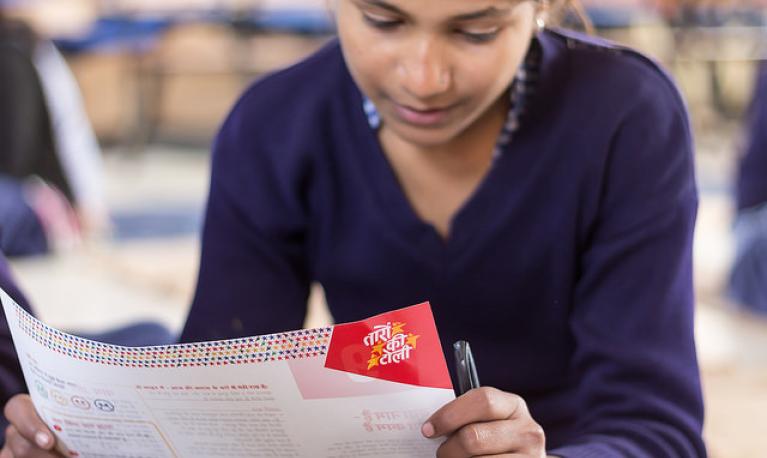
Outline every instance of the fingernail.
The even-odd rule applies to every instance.
[[[39,447],[44,448],[48,446],[50,442],[50,437],[47,433],[43,432],[37,432],[35,436],[35,440],[36,442]]]
[[[425,437],[429,438],[433,436],[435,434],[435,430],[433,425],[429,422],[427,422],[423,424],[422,429],[422,433]]]

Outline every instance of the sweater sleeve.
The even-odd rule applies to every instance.
[[[15,395],[26,391],[26,385],[13,342],[9,326],[4,313],[0,313],[0,403],[4,406],[7,401]],[[28,302],[17,287],[11,276],[8,264],[0,251],[0,287],[20,305],[31,312]],[[4,415],[0,415],[0,446],[4,441],[4,431],[8,423]]]
[[[304,251],[305,239],[305,205],[301,193],[306,167],[292,146],[277,140],[278,132],[264,141],[255,131],[269,130],[272,121],[263,113],[253,112],[259,105],[252,94],[246,94],[222,128],[214,146],[210,191],[203,231],[200,267],[195,297],[181,338],[182,342],[220,339],[272,333],[300,328],[305,318],[309,284]]]
[[[84,108],[80,91],[75,78],[64,59],[52,43],[43,40],[35,50],[34,63],[37,68],[50,119],[52,132],[55,139],[56,153],[72,191],[74,200],[78,207],[101,214],[106,212],[102,157],[98,142]]]
[[[692,244],[697,205],[692,146],[686,112],[679,96],[668,82],[654,79],[655,86],[630,109],[614,136],[607,161],[601,173],[603,178],[597,216],[582,250],[571,327],[575,343],[572,369],[575,376],[580,403],[575,438],[548,453],[565,458],[608,457],[699,457],[707,454],[701,437],[703,417],[702,397],[693,332]],[[658,95],[658,87],[669,89]]]

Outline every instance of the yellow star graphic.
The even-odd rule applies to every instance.
[[[392,326],[392,335],[402,334],[403,332],[403,328],[406,324],[407,323],[395,322]]]
[[[372,350],[372,355],[379,355],[379,356],[383,354],[383,349],[385,345],[385,342],[382,342],[372,347],[374,348]]]
[[[379,356],[373,356],[368,362],[368,366],[367,370],[369,370],[374,367],[379,365]]]
[[[413,335],[411,332],[406,339],[406,343],[412,347],[414,350],[416,347],[416,340],[421,336],[419,335]]]

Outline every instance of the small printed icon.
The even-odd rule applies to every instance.
[[[60,425],[56,424],[53,427],[54,430],[58,432],[60,432],[62,431],[62,427]]]
[[[89,401],[86,399],[80,396],[72,396],[71,401],[73,405],[74,406],[80,409],[85,410],[89,410],[91,406]]]
[[[54,400],[59,404],[63,406],[67,406],[68,402],[67,398],[60,392],[56,390],[51,390],[51,395]]]
[[[106,412],[113,412],[115,409],[114,405],[109,401],[101,399],[96,399],[93,403],[96,408],[101,411]]]
[[[44,385],[38,380],[35,383],[35,385],[36,389],[40,396],[47,400],[48,397],[48,392]]]

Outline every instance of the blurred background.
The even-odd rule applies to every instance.
[[[10,17],[23,18],[41,37],[54,42],[80,90],[64,113],[81,108],[98,142],[87,143],[93,154],[80,159],[91,172],[79,178],[91,205],[75,209],[80,222],[53,230],[56,236],[49,254],[12,257],[12,268],[43,320],[56,327],[96,331],[139,319],[157,320],[178,331],[183,323],[195,281],[199,250],[198,237],[208,182],[209,147],[217,128],[241,91],[260,75],[293,62],[318,48],[333,35],[332,18],[323,0],[1,0],[0,5]],[[695,278],[698,302],[696,330],[708,412],[705,432],[712,457],[764,457],[767,446],[767,314],[755,312],[727,298],[725,291],[735,251],[733,224],[735,215],[734,182],[738,160],[746,142],[746,119],[754,94],[760,62],[767,59],[767,0],[584,0],[584,7],[600,35],[640,49],[662,63],[674,75],[689,105],[694,130],[701,201],[695,247]],[[331,319],[323,310],[321,293],[316,291],[307,325],[319,325]],[[51,202],[43,192],[40,201]]]

